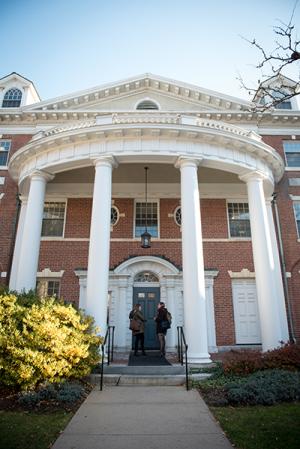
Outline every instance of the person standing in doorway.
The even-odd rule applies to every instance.
[[[145,324],[144,324],[146,321],[142,312],[140,304],[135,304],[133,309],[130,313],[129,315],[130,323],[130,328],[132,331],[132,333],[135,338],[135,342],[134,355],[138,357],[138,353],[139,341],[140,343],[141,348],[142,352],[142,355],[146,355],[144,348],[144,336]]]
[[[167,329],[170,328],[171,315],[166,308],[164,302],[159,302],[158,307],[158,309],[156,317],[154,318],[156,322],[156,333],[157,333],[160,345],[160,353],[161,357],[164,357],[166,353],[165,350],[165,338],[167,333]]]

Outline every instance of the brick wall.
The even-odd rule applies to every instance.
[[[9,175],[8,170],[0,170],[0,177],[5,177],[4,185],[0,185],[0,195],[4,194],[0,202],[0,230],[1,234],[0,241],[0,273],[9,271],[11,260],[14,241],[14,237],[15,225],[17,217],[17,198],[18,188],[16,184]],[[2,135],[2,139],[11,140],[11,150],[10,148],[9,158],[20,148],[30,140],[31,136],[27,135],[9,135]],[[7,278],[5,277],[0,277],[0,283],[7,284]]]
[[[288,279],[290,300],[291,304],[291,311],[297,339],[299,340],[300,336],[300,272],[300,241],[297,241],[298,238],[293,206],[293,202],[289,195],[300,196],[300,186],[289,186],[288,179],[300,177],[300,173],[296,171],[287,171],[284,175],[281,181],[277,184],[275,189],[278,193],[278,209],[281,228],[285,262],[286,264],[286,271],[291,273],[291,278]],[[263,140],[268,144],[275,148],[281,156],[285,160],[282,140],[291,140],[291,135],[286,136],[264,136]],[[297,136],[296,140],[300,140],[300,136]]]

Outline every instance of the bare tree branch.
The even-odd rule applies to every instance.
[[[254,38],[250,40],[243,37],[247,42],[258,50],[261,57],[260,61],[257,63],[256,68],[262,70],[268,69],[269,73],[262,74],[266,80],[277,76],[280,84],[274,82],[269,84],[265,81],[264,83],[260,83],[259,90],[259,99],[263,98],[262,103],[254,108],[264,111],[271,108],[275,108],[281,105],[300,93],[300,79],[290,83],[285,83],[284,78],[285,69],[292,64],[297,64],[300,60],[300,40],[296,39],[296,31],[293,23],[296,8],[300,0],[296,0],[288,24],[278,19],[279,25],[273,26],[273,31],[276,37],[274,41],[275,47],[272,51],[268,51]],[[257,94],[257,89],[249,88],[243,80],[240,74],[237,79],[239,80],[241,87],[253,95]]]

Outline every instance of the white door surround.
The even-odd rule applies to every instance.
[[[154,284],[150,283],[144,283],[143,286],[150,286],[154,285],[160,287],[160,298],[166,305],[172,314],[172,328],[168,331],[167,338],[167,347],[168,351],[175,352],[177,343],[177,326],[184,325],[184,314],[190,311],[184,311],[183,288],[182,272],[167,260],[154,256],[137,256],[129,259],[122,263],[109,274],[109,316],[110,324],[116,326],[115,342],[117,351],[130,350],[132,336],[128,326],[128,318],[129,314],[132,309],[133,297],[133,288],[136,284],[134,280],[137,274],[141,272],[151,272],[155,274],[160,281]],[[217,352],[216,339],[213,291],[214,278],[218,275],[218,271],[210,270],[206,270],[205,276],[206,302],[207,300],[206,315],[209,352]],[[85,309],[86,299],[86,286],[87,270],[76,270],[75,274],[79,277],[80,293],[79,307]]]

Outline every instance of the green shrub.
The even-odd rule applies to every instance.
[[[82,384],[71,382],[63,382],[54,386],[53,384],[49,384],[34,391],[23,392],[20,396],[18,400],[20,404],[28,407],[32,408],[38,404],[42,401],[53,401],[61,403],[66,403],[70,404],[75,403],[81,399],[85,396],[85,390]]]
[[[278,402],[300,400],[300,373],[281,370],[264,370],[266,371],[257,372],[240,381],[230,383],[225,386],[226,396],[230,404],[237,405],[254,405],[258,404],[265,405],[272,405]]]
[[[288,343],[280,348],[265,352],[255,351],[232,351],[226,355],[223,361],[223,371],[225,375],[235,375],[244,376],[259,371],[269,369],[280,369],[293,371],[300,370],[300,345],[292,344]]]
[[[25,296],[20,294],[20,299],[13,294],[0,296],[0,376],[2,384],[20,387],[22,389],[32,388],[46,381],[51,383],[58,382],[70,378],[79,378],[90,373],[91,369],[99,362],[99,346],[102,340],[97,334],[92,318],[78,311],[71,305],[67,306],[54,298],[46,298],[40,299],[33,295]]]

